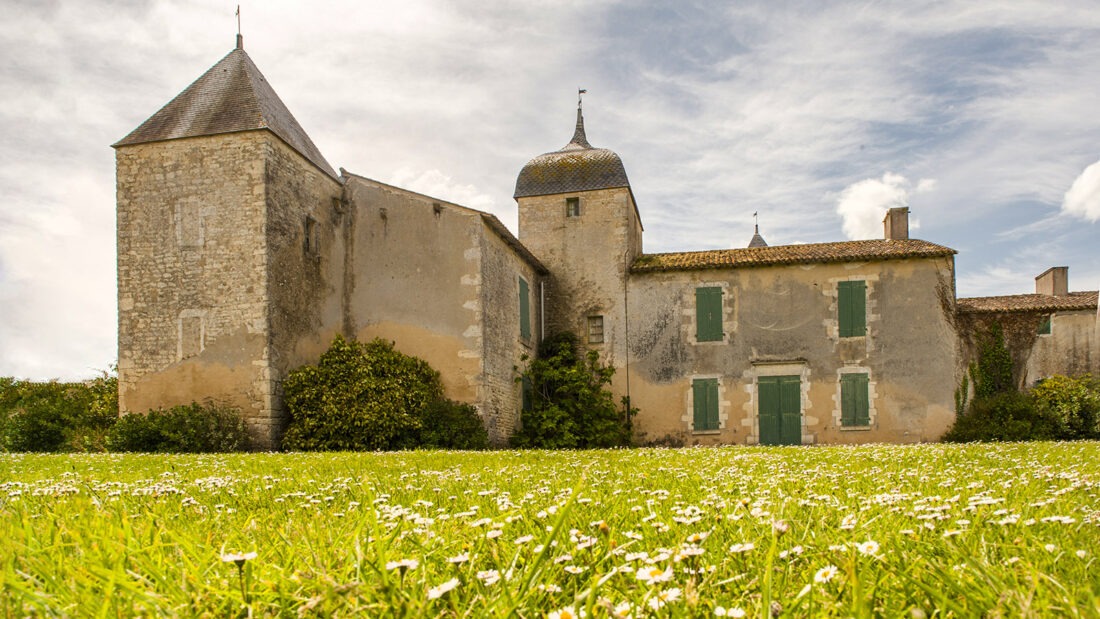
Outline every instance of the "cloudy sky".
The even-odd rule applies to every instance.
[[[759,212],[761,232],[771,245],[880,237],[885,208],[909,204],[914,222],[913,236],[956,248],[959,297],[1033,292],[1033,278],[1049,266],[1069,265],[1071,290],[1100,288],[1100,7],[1094,0],[843,2],[824,1],[603,2],[596,0],[531,0],[284,2],[242,1],[244,47],[333,166],[491,212],[515,230],[514,181],[528,158],[563,146],[572,135],[577,87],[588,89],[584,105],[589,141],[621,154],[646,228],[645,249],[652,252],[746,246],[752,235],[752,212]],[[236,1],[0,0],[0,330],[0,375],[70,379],[94,375],[116,359],[114,152],[109,148],[234,48]]]

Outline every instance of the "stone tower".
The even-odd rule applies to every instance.
[[[239,34],[236,48],[116,145],[117,183],[119,346],[118,368],[121,411],[132,412],[208,399],[241,408],[259,448],[275,447],[282,429],[280,382],[286,371],[304,361],[298,352],[340,330],[342,283],[341,181],[244,50]]]
[[[524,166],[518,177],[514,197],[518,202],[519,239],[550,271],[544,299],[548,333],[567,330],[577,334],[581,341],[619,367],[626,361],[627,276],[629,268],[642,251],[642,225],[621,158],[611,150],[594,147],[587,141],[581,107],[578,103],[576,127],[572,139],[562,149],[535,157]]]

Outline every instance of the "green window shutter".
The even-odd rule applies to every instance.
[[[791,445],[801,445],[801,379],[797,376],[784,376],[779,378],[781,415],[781,438],[782,444]]]
[[[775,377],[762,377],[758,379],[759,413],[759,442],[763,445],[773,445],[780,444],[780,393],[779,380]]]
[[[701,287],[696,289],[696,324],[697,330],[696,337],[697,341],[721,341],[723,337],[722,318],[722,289],[718,287]]]
[[[859,374],[844,374],[841,378],[841,400],[842,408],[841,422],[842,426],[864,426],[869,425],[869,383],[867,374],[857,373]]]
[[[840,337],[860,337],[866,335],[866,283],[862,281],[840,281],[838,285],[838,310],[839,332]]]
[[[521,277],[519,280],[519,301],[520,323],[520,336],[524,339],[530,339],[531,335],[529,289],[527,281]]]
[[[695,379],[692,384],[693,392],[693,431],[715,430],[719,429],[718,416],[718,380],[713,379]]]

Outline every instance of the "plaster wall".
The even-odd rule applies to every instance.
[[[523,354],[532,352],[537,344],[539,317],[538,292],[540,279],[532,266],[525,261],[486,224],[480,212],[352,175],[346,182],[346,198],[355,216],[350,242],[352,275],[347,293],[347,321],[354,336],[362,342],[377,337],[391,340],[403,352],[423,358],[442,374],[445,392],[448,398],[476,405],[494,443],[503,444],[514,430],[520,404],[519,387],[511,380]],[[519,338],[519,277],[529,282],[532,337],[526,340]]]
[[[757,382],[760,376],[799,375],[802,383],[802,442],[809,443],[912,442],[934,440],[952,423],[956,360],[953,325],[953,259],[942,258],[848,263],[834,263],[634,274],[630,278],[630,389],[632,401],[641,411],[635,422],[640,440],[681,444],[758,443]],[[872,423],[864,429],[840,427],[840,375],[851,371],[869,374]],[[848,279],[867,282],[867,336],[839,338],[837,315],[837,283]],[[723,287],[723,341],[695,341],[695,288],[702,286]],[[692,429],[691,386],[693,378],[719,379],[719,431],[696,434]]]
[[[1100,343],[1097,339],[1097,314],[1090,310],[1057,312],[1051,315],[1051,334],[1037,335],[1027,357],[1023,381],[1026,386],[1031,386],[1040,379],[1057,374],[1075,376],[1086,373],[1100,375]]]
[[[270,138],[266,130],[126,146],[117,149],[119,360],[120,410],[134,412],[210,399],[239,407],[251,423],[271,416],[269,358],[265,191],[265,164]]]

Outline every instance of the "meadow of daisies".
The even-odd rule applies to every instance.
[[[250,454],[207,456],[107,455],[0,455],[0,610],[4,615],[131,616],[137,615],[282,616],[350,615],[578,617],[849,616],[1099,616],[1100,601],[1100,442],[1067,443],[780,448],[654,449],[569,452]]]

